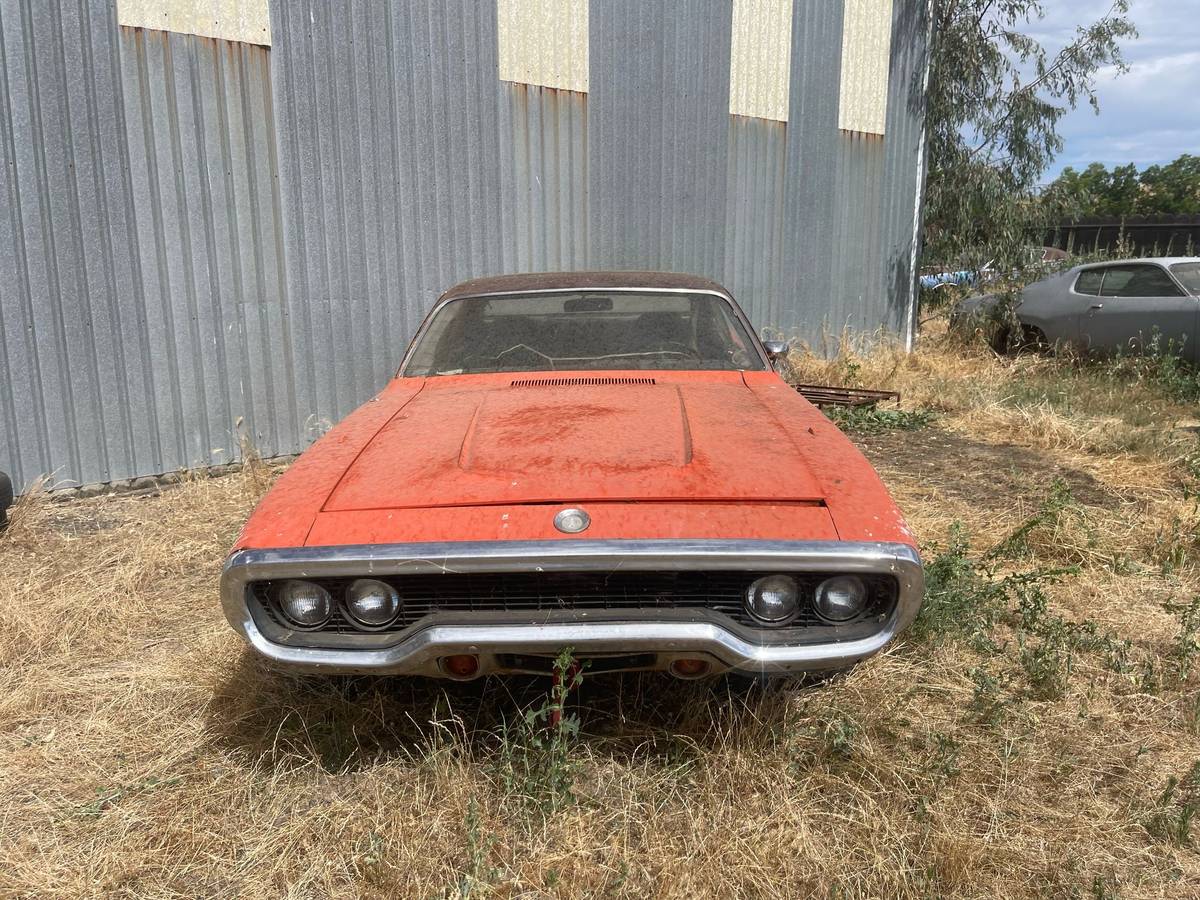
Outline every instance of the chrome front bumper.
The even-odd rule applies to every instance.
[[[438,660],[459,653],[479,656],[481,674],[516,670],[502,656],[553,656],[569,646],[578,658],[652,654],[654,663],[637,668],[665,669],[678,657],[707,659],[715,672],[730,669],[751,673],[805,672],[842,667],[875,654],[912,623],[920,607],[925,583],[919,554],[907,544],[880,543],[681,540],[627,541],[556,541],[377,545],[240,551],[228,559],[222,577],[222,603],[227,619],[255,650],[277,664],[300,671],[444,675]],[[364,647],[313,647],[287,643],[290,632],[262,627],[252,612],[249,586],[255,582],[276,579],[475,572],[706,570],[811,571],[893,575],[898,580],[898,598],[889,616],[871,634],[841,638],[834,627],[831,641],[782,643],[779,632],[764,626],[761,640],[721,617],[693,613],[682,618],[644,609],[619,621],[588,621],[585,613],[568,622],[487,622],[485,614],[430,619],[382,646],[377,635],[363,635]]]

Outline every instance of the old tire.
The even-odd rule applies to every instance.
[[[1012,332],[1011,326],[1004,325],[995,329],[990,339],[989,344],[992,350],[999,354],[1005,354],[1009,352]]]
[[[1049,349],[1050,345],[1044,333],[1038,327],[1021,324],[1021,336],[1015,337],[1013,326],[1003,325],[996,329],[990,341],[990,345],[994,351],[1000,354],[1017,353],[1029,351],[1043,352]]]
[[[11,479],[4,473],[0,471],[0,529],[3,529],[7,524],[7,513],[14,500],[14,494]]]

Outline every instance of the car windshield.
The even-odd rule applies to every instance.
[[[761,370],[765,368],[753,342],[728,302],[716,296],[705,294],[605,291],[599,290],[510,295],[456,300],[444,304],[420,336],[403,374],[413,376],[558,370],[667,369],[688,370]]]
[[[1200,297],[1200,262],[1176,263],[1170,267],[1172,272],[1189,293]]]

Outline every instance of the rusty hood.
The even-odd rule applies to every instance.
[[[753,501],[822,501],[825,493],[787,430],[737,373],[690,373],[661,378],[510,378],[455,376],[431,379],[362,449],[325,501],[325,511],[604,501],[742,502]]]

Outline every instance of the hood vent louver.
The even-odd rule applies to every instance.
[[[538,387],[588,386],[631,385],[656,385],[656,380],[651,377],[613,377],[571,377],[519,379],[511,381],[511,387],[519,388]]]

